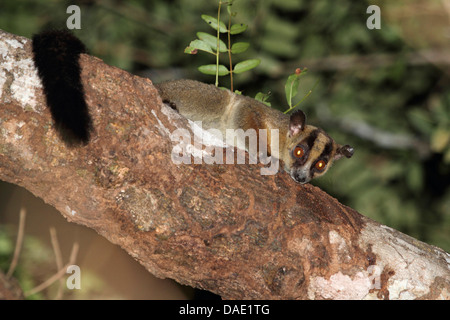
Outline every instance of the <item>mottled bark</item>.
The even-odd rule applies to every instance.
[[[0,31],[0,179],[22,186],[60,211],[67,220],[90,227],[110,241],[119,245],[157,277],[174,279],[180,283],[212,291],[228,299],[426,299],[447,298],[450,291],[449,255],[440,249],[421,242],[369,219],[340,203],[317,187],[297,184],[284,172],[266,176],[260,174],[261,165],[176,164],[170,159],[174,144],[169,135],[178,128],[190,129],[188,122],[174,111],[164,106],[150,80],[134,76],[88,55],[81,55],[82,78],[95,129],[91,143],[81,148],[66,148],[54,131],[38,77],[32,61],[30,40]]]

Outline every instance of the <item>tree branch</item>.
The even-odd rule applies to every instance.
[[[449,255],[441,249],[423,243],[364,217],[312,185],[297,185],[284,171],[272,176],[260,176],[260,165],[176,165],[171,160],[172,142],[169,134],[178,128],[189,129],[188,122],[174,111],[164,106],[150,80],[133,76],[119,69],[105,65],[101,60],[87,55],[81,55],[82,79],[95,129],[91,143],[81,148],[67,148],[55,133],[31,56],[30,40],[0,31],[0,179],[22,186],[59,210],[67,220],[90,227],[110,241],[119,245],[157,277],[174,279],[180,283],[208,290],[228,299],[376,299],[447,298],[450,291]]]

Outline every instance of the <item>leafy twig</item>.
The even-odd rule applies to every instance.
[[[307,67],[302,70],[299,68],[297,68],[294,74],[293,74],[289,76],[287,82],[286,80],[285,90],[286,98],[289,106],[288,110],[284,111],[285,114],[288,113],[298,107],[312,92],[319,82],[317,80],[316,82],[312,89],[310,89],[308,93],[298,102],[297,102],[294,106],[292,101],[294,97],[298,94],[298,90],[300,82],[300,77],[304,76],[307,72]]]
[[[190,54],[197,54],[198,50],[206,52],[215,56],[216,64],[202,65],[197,69],[204,74],[215,75],[216,79],[216,87],[219,83],[217,78],[220,76],[230,75],[231,91],[234,91],[233,78],[233,73],[238,74],[252,69],[259,65],[260,59],[251,59],[240,62],[233,66],[232,55],[244,52],[248,49],[250,43],[244,42],[231,43],[231,35],[235,35],[244,32],[247,28],[247,24],[231,24],[231,20],[237,13],[230,10],[234,0],[225,2],[219,1],[217,18],[206,15],[201,15],[202,19],[210,25],[213,29],[217,31],[215,37],[209,34],[202,32],[197,33],[198,39],[192,41],[184,52]],[[226,4],[229,15],[228,27],[220,20],[221,8],[223,4]],[[220,53],[227,52],[229,60],[229,67],[220,64]],[[227,33],[228,44],[225,44],[220,38],[220,33]]]

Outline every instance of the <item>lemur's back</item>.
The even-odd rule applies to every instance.
[[[221,130],[224,135],[226,129],[234,129],[241,128],[245,130],[252,128],[267,128],[267,125],[278,128],[279,127],[287,128],[289,121],[289,116],[285,115],[281,112],[272,108],[268,107],[262,103],[246,96],[235,94],[228,90],[217,88],[216,86],[192,80],[181,79],[179,80],[170,81],[155,85],[158,90],[162,100],[187,118],[193,121],[202,121],[202,125],[206,129],[212,128]],[[266,123],[266,121],[275,123]]]
[[[203,128],[214,128],[221,129],[221,118],[226,112],[234,95],[228,91],[220,89],[212,85],[192,80],[186,80],[184,79],[165,82],[155,85],[158,90],[163,102],[168,104],[175,109],[181,114],[192,121],[202,121]]]

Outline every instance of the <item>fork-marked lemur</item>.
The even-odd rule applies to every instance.
[[[303,184],[325,173],[334,161],[344,156],[350,158],[353,154],[353,148],[348,145],[343,146],[337,143],[322,129],[306,124],[306,115],[301,111],[296,111],[289,116],[254,99],[193,80],[174,80],[155,85],[163,101],[175,109],[182,115],[193,121],[201,121],[204,129],[215,128],[220,130],[225,134],[225,129],[253,129],[257,132],[261,129],[279,129],[278,154],[271,154],[284,163],[284,168],[296,182]],[[79,55],[86,52],[85,45],[68,31],[47,31],[33,36],[33,45],[34,61],[43,85],[46,98],[56,128],[63,140],[70,145],[88,144],[93,125],[85,99],[80,76]],[[267,148],[270,152],[270,144]]]

